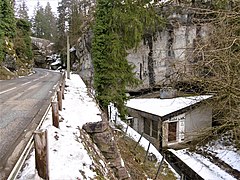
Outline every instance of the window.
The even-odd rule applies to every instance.
[[[157,139],[158,139],[158,121],[153,121],[146,118],[144,118],[144,133]]]
[[[168,142],[176,141],[176,137],[178,136],[176,136],[177,132],[177,122],[172,122],[168,124]]]
[[[144,119],[144,133],[148,135],[152,135],[150,134],[150,130],[151,126],[150,128],[151,124],[151,121],[145,118]]]
[[[152,137],[156,138],[157,140],[158,138],[158,121],[152,121]]]

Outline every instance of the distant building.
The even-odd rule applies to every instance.
[[[208,128],[212,127],[212,108],[208,104],[203,102],[212,97],[209,95],[202,96],[180,97],[168,99],[159,99],[155,98],[149,99],[131,99],[127,102],[126,106],[128,110],[128,114],[132,117],[130,123],[132,128],[141,133],[143,132],[145,137],[153,143],[157,148],[168,147],[177,147],[179,144],[188,142],[192,140],[198,136],[202,133]]]

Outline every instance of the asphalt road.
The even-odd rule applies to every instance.
[[[12,80],[0,80],[0,179],[5,179],[8,172],[12,168],[25,145],[29,138],[30,138],[33,131],[37,126],[45,112],[50,103],[52,95],[54,94],[56,88],[61,77],[60,73],[42,69],[35,69],[35,73],[29,76],[16,79]]]

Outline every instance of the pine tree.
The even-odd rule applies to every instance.
[[[158,26],[162,24],[161,18],[157,15],[153,8],[154,4],[150,4],[150,1],[138,1],[128,0],[123,2],[120,0],[113,1],[109,0],[98,0],[97,3],[94,28],[94,38],[92,44],[92,53],[94,68],[94,87],[96,91],[96,97],[105,112],[110,102],[114,103],[120,112],[123,118],[126,113],[124,105],[127,99],[126,91],[126,87],[130,87],[136,85],[138,81],[133,71],[134,67],[130,64],[128,62],[126,58],[127,54],[126,50],[136,47],[141,40],[144,33],[153,34]]]
[[[16,12],[17,10],[16,16],[17,14],[17,17],[21,19],[28,20],[29,19],[28,12],[28,8],[26,4],[26,1],[25,0],[21,0],[20,4],[18,6]]]
[[[59,2],[57,10],[58,10],[58,14],[57,29],[58,38],[56,44],[56,49],[60,49],[61,50],[65,48],[67,33],[69,30],[69,23],[71,4],[71,0],[61,0],[63,1]]]
[[[32,22],[33,26],[32,30],[33,28],[33,34],[35,37],[42,38],[44,37],[44,25],[46,22],[45,23],[44,10],[42,6],[41,6],[39,2],[38,1],[37,7],[35,9],[34,16]]]
[[[7,37],[9,43],[10,41],[11,43],[11,39],[14,38],[16,29],[16,21],[14,15],[13,7],[10,1],[8,0],[1,0],[0,3],[0,63],[2,62],[4,58],[5,48],[4,49],[5,44],[5,40]]]
[[[43,38],[47,39],[52,41],[55,40],[57,30],[56,21],[49,2],[48,2],[45,8],[44,12],[44,16],[45,18],[44,17],[45,22],[44,24],[45,26],[43,28],[44,34]]]
[[[33,55],[32,51],[32,47],[30,35],[31,31],[31,23],[27,20],[21,19],[17,19],[17,24],[16,22],[17,27],[16,36],[14,39],[14,46],[17,56],[23,61],[25,60],[26,63],[29,63],[32,59]]]
[[[5,36],[11,39],[12,38],[15,36],[16,25],[16,21],[14,15],[13,7],[10,1],[8,0],[3,0],[1,1],[0,12],[1,12],[0,19],[1,19],[0,24],[0,29],[2,29]]]
[[[70,17],[69,28],[70,42],[74,44],[75,43],[76,43],[78,38],[81,36],[81,32],[80,28],[82,24],[83,18],[83,16],[81,8],[81,1],[77,0],[73,0],[71,6],[71,12]]]

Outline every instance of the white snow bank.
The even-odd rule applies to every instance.
[[[51,108],[41,128],[42,129],[47,129],[48,133],[49,155],[49,167],[50,171],[49,173],[50,179],[54,180],[67,179],[94,179],[95,175],[94,169],[93,162],[91,158],[78,137],[79,137],[79,129],[84,124],[88,122],[97,122],[102,120],[100,116],[100,111],[94,99],[89,96],[87,92],[87,88],[81,78],[77,75],[71,74],[71,79],[66,79],[66,85],[68,85],[65,91],[65,98],[63,101],[63,109],[60,113],[60,118],[62,122],[60,122],[60,128],[58,129],[52,126],[52,117]],[[39,178],[35,169],[35,154],[33,150],[29,159],[25,163],[25,167],[19,175],[17,179],[23,180],[38,179]]]

